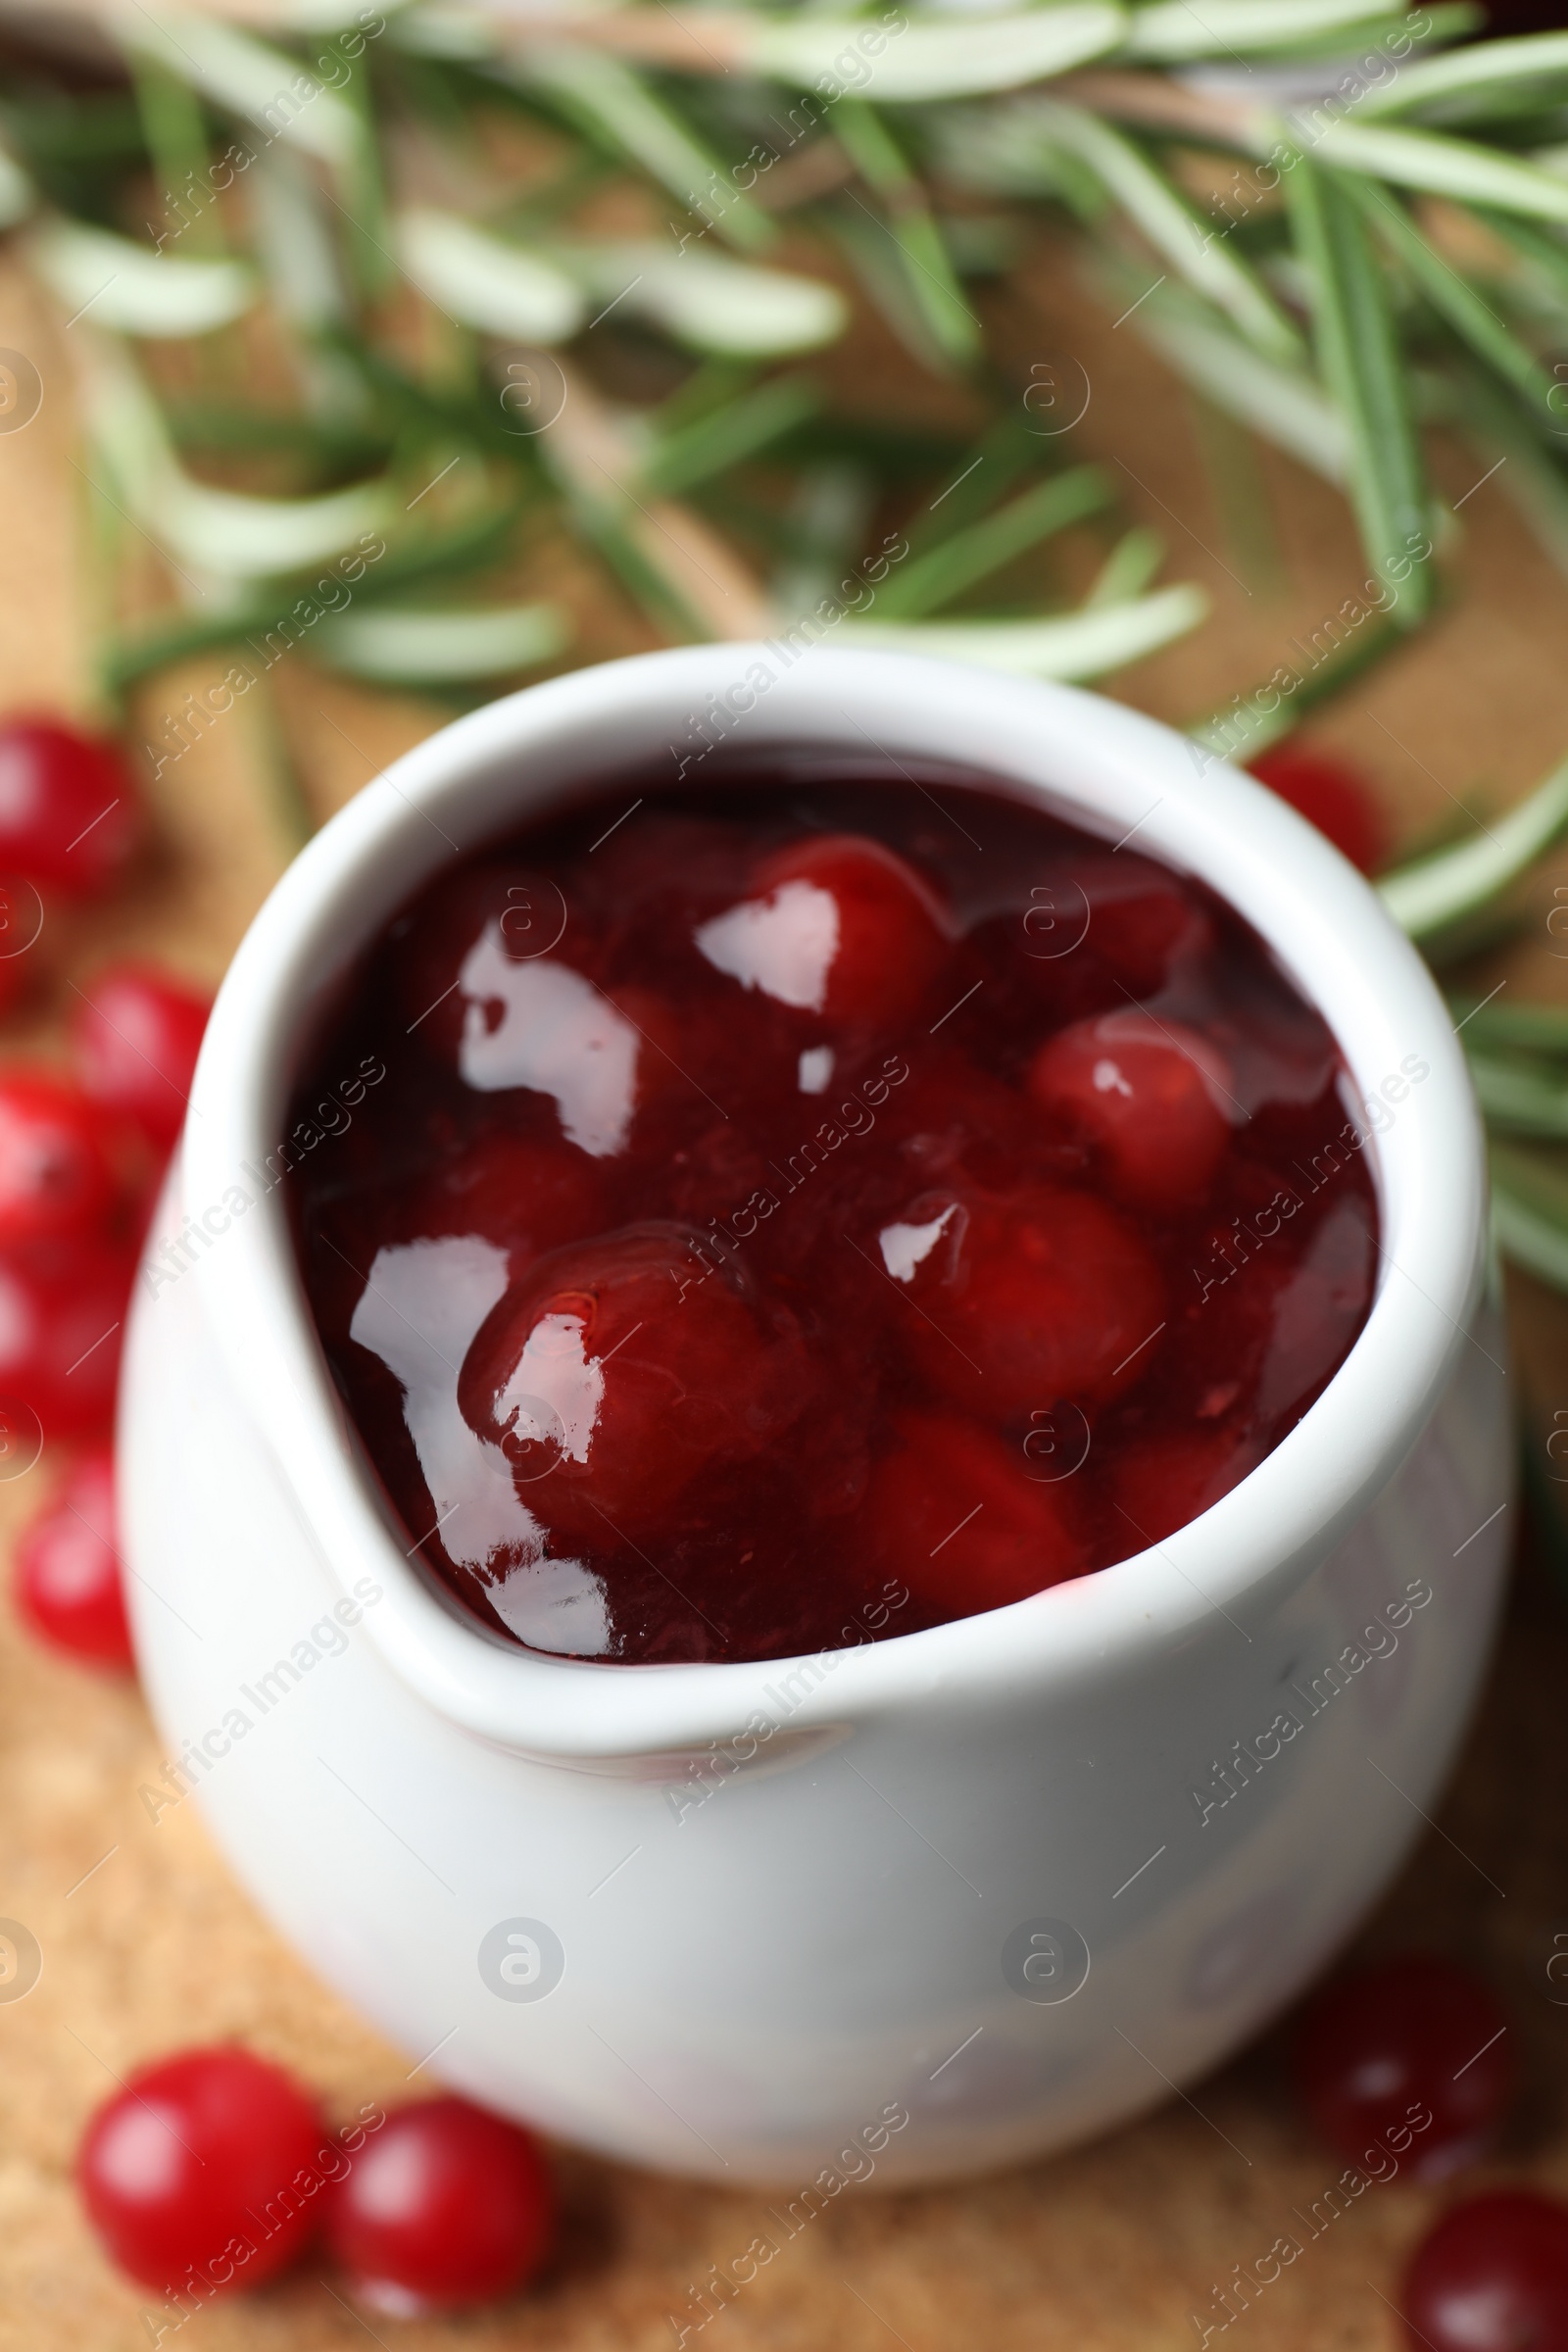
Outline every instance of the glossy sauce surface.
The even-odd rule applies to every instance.
[[[634,1663],[784,1656],[901,1634],[1003,1604],[1146,1548],[1214,1502],[1291,1430],[1346,1356],[1372,1300],[1378,1221],[1364,1134],[1334,1039],[1237,914],[1130,845],[1115,850],[975,778],[852,774],[805,757],[676,796],[630,777],[440,874],[363,957],[313,1047],[291,1109],[288,1182],[306,1287],[335,1381],[414,1552],[492,1628],[543,1651]]]

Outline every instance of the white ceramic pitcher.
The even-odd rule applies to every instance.
[[[1504,1553],[1511,1458],[1497,1324],[1483,1299],[1484,1173],[1477,1112],[1442,999],[1365,883],[1280,801],[1157,724],[1091,695],[892,655],[768,645],[676,650],[583,671],[502,701],[435,735],[361,793],[303,853],[255,920],[220,996],[129,1333],[120,1440],[137,1646],[172,1770],[143,1800],[159,1820],[191,1789],[240,1877],[293,1944],[433,2076],[584,2145],[668,2170],[791,2187],[828,2171],[898,2183],[958,2174],[1063,2145],[1167,2096],[1252,2035],[1320,1968],[1390,1880],[1433,1805],[1485,1666]],[[824,744],[985,770],[1112,843],[1128,835],[1241,908],[1342,1042],[1381,1200],[1383,1266],[1369,1322],[1319,1402],[1236,1491],[1155,1549],[993,1613],[803,1661],[624,1668],[534,1655],[488,1636],[412,1560],[364,1468],[307,1312],[279,1187],[267,1188],[303,1032],[324,995],[396,906],[446,860],[631,764],[681,760],[722,737],[745,749]]]

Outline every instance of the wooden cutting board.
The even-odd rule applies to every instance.
[[[0,1913],[26,1923],[44,1952],[37,1988],[0,2010],[0,2352],[116,2352],[154,2341],[143,2297],[113,2275],[80,2220],[70,2173],[83,2120],[128,2068],[190,2041],[236,2034],[316,2084],[330,2115],[416,2093],[428,2082],[322,1988],[263,1923],[216,1856],[193,1805],[150,1822],[135,1795],[160,1754],[139,1696],[55,1662],[18,1629],[0,1596]],[[961,2188],[891,2196],[847,2194],[690,2343],[771,2352],[1159,2352],[1198,2345],[1218,2284],[1292,2230],[1339,2170],[1293,2114],[1272,2043],[1173,2101],[1086,2151]],[[1568,1615],[1549,1572],[1528,1560],[1486,1705],[1437,1820],[1363,1937],[1368,1949],[1420,1943],[1484,1967],[1506,1999],[1526,2094],[1493,2178],[1568,2188],[1568,2015],[1545,1972],[1555,1929],[1568,1926],[1568,1817],[1560,1799],[1568,1742]],[[1264,677],[1358,585],[1363,571],[1340,502],[1284,461],[1264,460],[1261,477],[1278,525],[1280,582],[1226,531],[1184,394],[1075,291],[1064,258],[1049,252],[1033,273],[995,297],[996,329],[1021,359],[1067,351],[1088,370],[1093,396],[1072,447],[1121,467],[1130,511],[1169,535],[1173,572],[1205,582],[1216,615],[1199,637],[1119,679],[1115,691],[1160,715],[1186,719]],[[1532,547],[1484,463],[1455,447],[1437,462],[1464,527],[1461,592],[1419,643],[1381,668],[1320,730],[1373,774],[1404,839],[1465,801],[1481,812],[1507,805],[1568,743],[1568,586]],[[317,2263],[260,2297],[209,2308],[161,2340],[211,2352],[318,2352],[376,2340],[401,2347],[640,2352],[672,2346],[692,2289],[756,2234],[760,2199],[640,2176],[562,2151],[565,2236],[546,2280],[514,2305],[452,2324],[365,2325]],[[242,707],[153,786],[158,843],[132,892],[50,938],[51,976],[5,1042],[18,1051],[53,1051],[71,976],[130,946],[213,982],[290,849]],[[0,438],[0,708],[90,709],[89,633],[95,604],[71,388],[71,339],[14,264],[0,263],[0,343],[31,357],[46,392],[34,422]],[[1395,2346],[1397,2267],[1441,2201],[1396,2180],[1367,2190],[1221,2338],[1262,2352]],[[329,685],[303,665],[279,678],[283,720],[314,809],[323,815],[441,717],[429,705]],[[1546,1417],[1568,1398],[1568,1314],[1533,1294],[1518,1300],[1517,1345]],[[872,335],[846,356],[844,379],[876,414],[914,400],[904,365]],[[1496,969],[1540,993],[1568,994],[1567,966],[1545,954],[1546,875],[1534,936]],[[635,622],[578,582],[584,659],[642,643]],[[48,1492],[50,1463],[0,1491],[0,1531],[14,1530]],[[140,714],[148,732],[195,679],[170,674],[148,687]]]

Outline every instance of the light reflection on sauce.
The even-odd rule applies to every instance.
[[[635,1104],[639,1035],[637,1029],[576,970],[545,958],[517,962],[507,954],[497,922],[490,922],[460,967],[460,984],[466,1001],[459,1055],[461,1075],[468,1086],[485,1093],[525,1087],[553,1097],[566,1138],[595,1157],[612,1157],[624,1147]]]
[[[383,1361],[403,1389],[405,1422],[431,1498],[443,1547],[456,1563],[480,1575],[498,1614],[511,1632],[533,1648],[583,1655],[603,1654],[610,1642],[609,1611],[601,1579],[578,1561],[545,1559],[546,1535],[518,1495],[512,1466],[500,1447],[479,1438],[463,1417],[456,1399],[456,1373],[478,1328],[508,1287],[508,1252],[475,1236],[463,1236],[417,1242],[379,1250],[350,1324],[350,1337]]]
[[[829,973],[838,951],[840,926],[838,903],[828,891],[803,879],[782,883],[767,899],[744,902],[701,926],[695,934],[696,946],[713,968],[787,1006],[820,1012],[826,1004]]]

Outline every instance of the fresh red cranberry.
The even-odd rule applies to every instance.
[[[1420,2243],[1406,2270],[1399,2301],[1410,2352],[1568,2352],[1568,2207],[1558,2200],[1524,2190],[1501,2190],[1473,2198],[1451,2207]]]
[[[116,1195],[115,1171],[104,1146],[102,1112],[75,1087],[43,1069],[13,1068],[0,1074],[0,1250],[87,1234],[101,1226]]]
[[[1028,1183],[1050,1177],[1079,1183],[1091,1174],[1088,1149],[1045,1120],[1023,1088],[981,1066],[951,1043],[947,1029],[927,1046],[880,1065],[901,1074],[879,1113],[882,1132],[896,1148],[896,1165],[948,1199],[980,1191],[1004,1199]],[[915,1213],[901,1206],[900,1217]]]
[[[907,1261],[905,1287],[919,1315],[910,1318],[909,1343],[928,1379],[970,1412],[1003,1418],[1027,1415],[1064,1399],[1103,1403],[1149,1369],[1166,1312],[1160,1271],[1131,1224],[1093,1197],[1063,1189],[1042,1188],[1009,1202],[929,1199],[881,1231],[881,1254],[896,1279]],[[917,1255],[926,1232],[947,1225],[936,1245]],[[916,1237],[901,1257],[906,1233]]]
[[[1325,1986],[1303,2012],[1293,2042],[1293,2071],[1299,2097],[1323,2138],[1347,2160],[1357,2164],[1378,2139],[1388,2140],[1412,2178],[1434,2180],[1474,2160],[1492,2145],[1508,2103],[1515,2076],[1504,2015],[1488,1985],[1465,1968],[1434,1956],[1409,1956],[1364,1967]],[[1399,2137],[1406,2129],[1413,2133],[1404,2153]]]
[[[0,726],[0,869],[72,896],[90,896],[118,877],[134,850],[140,829],[140,795],[116,745],[49,720],[17,719]]]
[[[45,1641],[84,1664],[127,1672],[135,1667],[117,1545],[114,1500],[114,1460],[110,1446],[93,1447],[74,1464],[56,1501],[21,1533],[15,1551],[17,1595],[22,1614]]]
[[[1010,1446],[980,1424],[953,1415],[908,1411],[898,1417],[896,1446],[875,1465],[867,1509],[880,1561],[941,1619],[956,1618],[1010,1603],[1082,1571],[1088,1550],[1074,1517],[1068,1481],[1045,1484],[1034,1478],[1022,1439]]]
[[[760,1453],[800,1411],[808,1386],[804,1354],[786,1319],[776,1314],[770,1328],[733,1287],[730,1270],[691,1230],[671,1225],[627,1230],[549,1256],[508,1292],[480,1329],[461,1369],[457,1396],[469,1426],[506,1452],[524,1500],[549,1525],[591,1536],[618,1528],[635,1538],[649,1531],[698,1472],[714,1463],[744,1461]]]
[[[257,2285],[297,2257],[315,2231],[321,2131],[311,2100],[284,2071],[235,2045],[193,2049],[141,2069],[91,2119],[77,2159],[80,2187],[89,2218],[118,2267],[153,2289],[205,2295]]]
[[[158,1146],[172,1146],[184,1119],[197,1057],[212,1001],[153,967],[126,963],[100,972],[77,1004],[74,1022],[74,1054],[81,1085],[92,1101],[134,1123]]]
[[[756,870],[753,896],[702,926],[697,945],[712,967],[778,1003],[819,1016],[829,1027],[895,1032],[918,1009],[950,950],[941,904],[912,868],[884,846],[859,836],[809,837],[764,858]]]
[[[487,2302],[513,2292],[534,2275],[550,2246],[555,2227],[555,2201],[550,2175],[534,2140],[523,2131],[455,2096],[444,2096],[394,2110],[330,2194],[323,2223],[327,2248],[345,2269],[358,2300],[399,2318]]]
[[[1285,744],[1251,761],[1251,772],[1316,827],[1363,873],[1376,872],[1388,855],[1388,829],[1370,785],[1351,766],[1337,757]]]
[[[1192,1205],[1205,1197],[1227,1147],[1231,1132],[1229,1072],[1223,1057],[1210,1043],[1189,1027],[1129,1006],[1064,1028],[1042,1048],[1029,1068],[1028,1086],[1035,1102],[1096,1145],[1114,1189],[1134,1205],[1172,1208]]]
[[[1260,1456],[1255,1442],[1224,1422],[1206,1428],[1201,1424],[1131,1440],[1116,1462],[1111,1495],[1127,1549],[1155,1544],[1207,1510],[1244,1478]]]
[[[0,1399],[21,1402],[38,1416],[47,1439],[84,1435],[105,1428],[113,1413],[123,1321],[135,1269],[133,1253],[125,1247],[90,1241],[37,1245],[0,1254]]]

